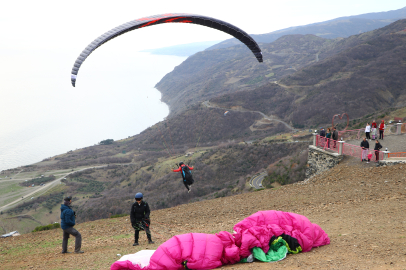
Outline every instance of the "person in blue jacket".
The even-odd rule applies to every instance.
[[[61,204],[61,216],[60,214],[61,222],[61,227],[63,231],[62,253],[72,253],[67,251],[68,242],[69,236],[70,235],[74,236],[76,238],[75,243],[75,253],[84,253],[81,249],[81,243],[82,241],[81,234],[75,229],[73,227],[75,224],[75,219],[76,215],[71,206],[70,207],[72,198],[73,197],[69,196],[64,199],[64,204]]]

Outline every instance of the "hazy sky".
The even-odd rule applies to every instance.
[[[250,34],[261,34],[293,26],[309,24],[345,16],[399,9],[406,5],[405,0],[378,1],[374,0],[258,0],[254,1],[216,0],[193,1],[189,0],[155,0],[151,1],[129,0],[72,0],[68,1],[34,0],[3,1],[0,10],[0,136],[0,169],[26,164],[72,149],[94,144],[103,139],[111,138],[118,139],[134,135],[165,117],[168,108],[159,102],[159,93],[153,90],[154,85],[167,73],[182,62],[184,58],[143,54],[136,51],[202,41],[224,40],[231,37],[225,33],[202,26],[186,24],[166,24],[143,28],[123,35],[107,43],[93,53],[81,67],[76,88],[70,86],[70,74],[73,63],[82,50],[93,40],[107,31],[126,22],[147,16],[166,13],[193,13],[216,18],[233,24]],[[29,159],[19,160],[30,155]]]
[[[188,0],[161,0],[147,1],[135,0],[127,1],[123,0],[109,1],[72,0],[68,1],[22,0],[18,1],[2,1],[0,16],[0,29],[1,35],[0,50],[9,49],[35,49],[66,50],[72,53],[72,64],[77,54],[91,41],[108,30],[125,22],[146,16],[171,12],[180,12],[200,14],[220,19],[231,23],[251,34],[261,34],[292,26],[301,25],[332,19],[338,17],[373,12],[387,11],[401,8],[406,6],[405,0],[342,0],[338,1],[326,0],[259,0],[253,1],[219,0],[192,1]],[[123,44],[131,40],[133,49],[146,49],[199,41],[227,39],[228,35],[205,27],[184,24],[162,25],[140,30],[114,43]]]

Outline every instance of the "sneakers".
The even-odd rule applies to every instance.
[[[138,246],[140,244],[138,242],[134,242],[133,246]]]
[[[80,250],[79,251],[75,251],[75,254],[81,254],[85,252],[81,250]]]
[[[63,254],[68,254],[72,253],[67,251],[65,252],[60,252]]]
[[[150,240],[148,240],[148,244],[154,244],[154,241]]]

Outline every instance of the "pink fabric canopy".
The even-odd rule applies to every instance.
[[[128,261],[121,261],[116,262],[111,266],[111,270],[119,270],[123,269],[138,270],[155,270],[184,269],[183,262],[187,261],[187,267],[190,269],[212,269],[227,264],[233,264],[250,255],[253,247],[260,247],[266,253],[269,249],[269,241],[272,236],[278,236],[282,234],[289,235],[297,239],[304,253],[310,251],[312,247],[316,247],[329,244],[330,240],[327,234],[316,224],[312,223],[304,216],[293,213],[270,210],[268,211],[260,211],[246,218],[234,226],[235,234],[224,231],[220,232],[215,235],[198,233],[191,233],[175,236],[170,239],[159,246],[152,256],[148,266],[143,268]]]

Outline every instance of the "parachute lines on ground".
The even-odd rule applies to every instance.
[[[126,23],[114,28],[97,38],[84,49],[75,62],[71,74],[71,80],[72,86],[75,86],[77,75],[81,65],[91,53],[101,45],[114,38],[127,32],[144,27],[165,23],[188,23],[201,25],[216,29],[227,33],[238,39],[248,47],[253,53],[259,62],[263,62],[261,50],[255,40],[242,30],[235,26],[220,20],[200,15],[181,13],[167,13],[169,14],[156,15],[142,18],[132,21]]]

